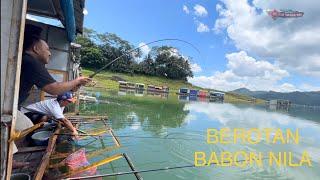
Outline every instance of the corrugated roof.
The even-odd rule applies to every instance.
[[[27,13],[28,13],[40,16],[49,17],[57,19],[59,19],[64,26],[65,26],[65,18],[61,9],[60,2],[60,0],[28,0],[28,6]],[[83,10],[85,4],[85,0],[73,0],[74,12],[76,26],[76,30],[79,34],[83,32],[83,21],[84,17]]]

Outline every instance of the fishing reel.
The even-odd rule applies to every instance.
[[[86,87],[94,87],[97,83],[97,82],[93,80],[84,85]]]

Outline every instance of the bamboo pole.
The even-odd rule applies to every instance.
[[[136,170],[131,160],[127,155],[126,153],[123,153],[123,157],[125,158],[127,162],[130,167],[130,168],[132,171],[136,171]],[[136,175],[137,180],[143,180],[143,179],[138,172],[134,172],[135,177]]]
[[[35,180],[41,180],[43,176],[47,166],[48,166],[50,159],[50,157],[55,147],[55,144],[57,139],[57,135],[55,135],[55,134],[59,133],[61,129],[61,125],[59,124],[58,123],[58,127],[55,131],[53,136],[50,137],[47,149],[46,150],[45,154],[42,158],[40,165],[36,171],[34,177]]]
[[[104,153],[107,152],[120,148],[116,146],[110,146],[112,147],[108,147],[101,149],[99,149],[99,150],[88,153],[86,156],[88,159],[95,157]],[[73,152],[71,153],[63,153],[56,155],[50,158],[53,159],[58,159],[65,158],[72,154]],[[61,162],[64,162],[64,160],[56,164],[50,165],[49,168],[55,168],[63,166],[64,164],[62,166]]]
[[[119,147],[121,146],[120,142],[115,135],[112,129],[109,129],[109,132],[113,139],[116,145]]]
[[[56,178],[59,179],[60,179],[72,176],[76,174],[90,169],[96,167],[109,163],[118,159],[122,158],[124,156],[121,154],[117,154],[102,160],[94,163],[90,165],[83,167],[80,168],[70,172],[66,173],[63,174]]]

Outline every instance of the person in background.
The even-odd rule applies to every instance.
[[[35,124],[39,123],[43,121],[45,122],[52,118],[54,118],[59,121],[66,127],[70,130],[76,138],[78,134],[77,130],[72,124],[63,114],[64,108],[71,103],[75,102],[75,100],[71,92],[67,92],[60,95],[59,94],[57,98],[54,98],[42,101],[32,104],[29,105],[25,107],[21,107],[21,112],[23,113]]]

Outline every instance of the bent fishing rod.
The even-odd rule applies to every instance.
[[[169,38],[165,39],[162,39],[149,42],[140,46],[136,48],[134,48],[130,50],[127,52],[126,52],[122,55],[109,62],[109,63],[99,69],[89,76],[89,78],[93,78],[94,76],[98,74],[110,65],[124,56],[129,54],[136,50],[137,50],[141,48],[150,44],[151,44],[164,41],[178,41],[188,44],[193,48],[200,54],[200,52],[198,48],[191,43],[187,41],[176,38]]]
[[[154,169],[150,169],[140,170],[129,171],[113,173],[106,174],[96,175],[81,177],[71,178],[67,178],[67,180],[85,179],[98,178],[103,177],[107,177],[123,175],[133,174],[140,173],[152,172],[163,171],[177,169],[189,168],[200,167],[193,164],[189,164],[191,165],[176,166],[170,167],[166,167]],[[244,159],[243,160],[233,161],[238,163],[246,161],[248,160]],[[230,161],[225,161],[227,162],[221,162],[224,163],[230,163]],[[214,165],[218,164],[214,162],[215,163],[209,163],[213,165]],[[262,158],[262,160],[265,160],[269,158],[267,158]],[[207,163],[203,166],[208,166],[209,164]]]

